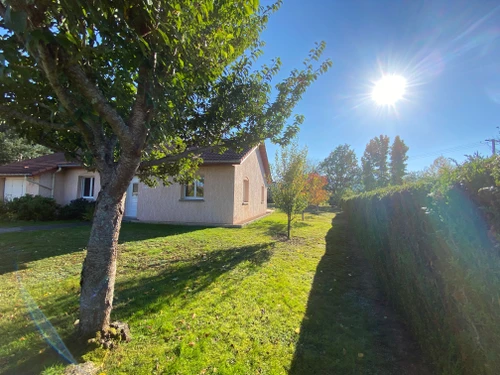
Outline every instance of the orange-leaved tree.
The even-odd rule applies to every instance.
[[[328,192],[325,189],[328,182],[327,178],[317,173],[310,173],[307,180],[306,191],[308,198],[309,204],[318,207],[322,203],[326,202],[328,200],[329,196]]]

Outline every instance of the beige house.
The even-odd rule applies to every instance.
[[[165,187],[160,183],[157,187],[151,188],[134,178],[127,191],[125,206],[125,218],[146,222],[158,222],[209,225],[241,225],[267,214],[267,183],[270,175],[269,166],[265,145],[263,144],[243,153],[227,152],[223,154],[207,153],[202,154],[204,161],[198,172],[199,179],[192,184],[182,185],[175,183]],[[99,174],[82,168],[79,164],[66,161],[63,154],[59,153],[7,165],[0,166],[0,200],[8,200],[28,194],[52,197],[60,204],[64,205],[77,198],[96,199],[100,186]]]

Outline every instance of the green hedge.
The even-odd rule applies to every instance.
[[[497,234],[500,212],[500,194],[496,181],[499,162],[495,159],[484,159],[476,157],[433,183],[426,183],[372,192],[349,198],[343,202],[344,211],[348,219],[350,233],[364,251],[375,268],[389,299],[399,309],[427,355],[434,362],[440,374],[497,374],[500,370],[500,253]]]

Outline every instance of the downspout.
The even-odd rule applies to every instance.
[[[55,180],[55,175],[61,171],[62,169],[63,168],[59,166],[56,172],[54,172],[52,176],[51,191],[51,198],[54,198]]]

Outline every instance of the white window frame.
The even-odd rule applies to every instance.
[[[204,176],[200,176],[200,178],[199,179],[195,179],[192,184],[189,184],[183,185],[182,194],[182,199],[185,200],[204,200],[205,185]],[[200,196],[197,195],[198,191],[198,184],[200,181],[203,185],[203,194],[204,195]],[[193,186],[193,191],[194,195],[192,196],[187,196],[187,190],[189,186]]]
[[[90,199],[94,200],[95,188],[95,177],[89,177],[81,176],[81,184],[80,189],[81,187],[81,192],[80,197],[84,199]],[[91,193],[94,195],[90,196],[91,195],[87,196],[85,194],[85,181],[86,179],[90,179],[90,184],[89,193]]]

